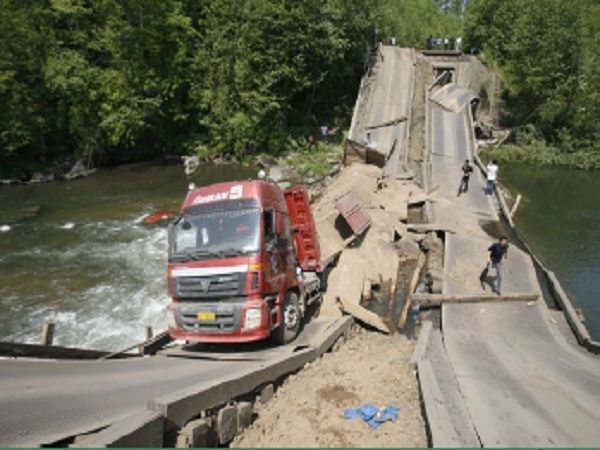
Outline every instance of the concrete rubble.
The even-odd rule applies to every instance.
[[[353,315],[360,321],[384,333],[393,332],[395,328],[388,314],[380,316],[365,307],[365,302],[370,300],[372,286],[395,286],[400,263],[405,260],[418,258],[420,251],[417,241],[407,229],[408,199],[420,194],[420,189],[411,181],[384,178],[382,169],[376,166],[354,163],[335,178],[313,207],[323,261],[336,260],[335,266],[329,274],[328,285],[321,308],[321,315],[336,317],[346,313]],[[354,235],[335,207],[335,200],[348,192],[360,203],[371,220],[371,227],[361,236]]]

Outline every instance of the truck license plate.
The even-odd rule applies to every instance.
[[[203,320],[212,321],[216,320],[216,314],[211,312],[201,312],[197,314],[198,320]]]

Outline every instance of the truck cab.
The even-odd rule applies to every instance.
[[[168,306],[169,332],[172,338],[195,342],[250,342],[272,337],[279,343],[291,342],[299,332],[304,311],[320,290],[319,276],[320,266],[318,246],[307,194],[303,188],[295,188],[285,191],[273,184],[263,181],[247,181],[218,184],[190,191],[186,197],[179,216],[169,227],[168,289],[173,302]]]

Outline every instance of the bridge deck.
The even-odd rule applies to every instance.
[[[161,356],[122,360],[88,361],[16,360],[0,360],[0,377],[2,384],[0,391],[0,444],[7,447],[22,446],[31,447],[53,443],[60,440],[106,427],[134,413],[146,411],[151,401],[206,382],[217,382],[221,378],[229,378],[237,372],[243,373],[263,367],[266,362],[294,355],[296,349],[310,347],[322,342],[322,338],[333,330],[336,320],[317,319],[306,326],[303,332],[294,343],[279,348],[262,344],[244,346],[244,352],[232,352],[230,346],[220,353],[214,349],[200,353],[194,358],[181,357],[185,352],[173,352],[173,357]]]
[[[600,441],[600,359],[566,342],[543,300],[534,303],[506,302],[479,304],[445,304],[442,308],[443,342],[461,393],[482,446],[520,447],[555,446],[594,446]],[[439,186],[439,193],[432,206],[436,223],[442,223],[457,233],[446,235],[443,294],[470,295],[483,293],[478,277],[487,260],[487,247],[496,240],[485,232],[481,225],[499,220],[492,199],[482,194],[485,181],[477,169],[472,179],[469,192],[457,197],[462,161],[473,156],[473,140],[469,136],[469,118],[467,112],[453,113],[432,105],[431,111],[432,153],[432,186]],[[505,262],[503,293],[542,294],[530,256],[513,245]]]

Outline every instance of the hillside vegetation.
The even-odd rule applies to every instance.
[[[67,155],[127,155],[138,152],[196,153],[199,149],[241,155],[250,150],[277,152],[285,148],[288,137],[305,136],[320,125],[345,126],[349,120],[369,47],[374,46],[375,28],[379,29],[378,39],[387,41],[395,33],[400,45],[417,45],[435,28],[446,33],[460,21],[454,14],[442,12],[435,0],[249,0],[0,0],[0,158],[13,155],[46,160]]]
[[[493,153],[497,158],[508,160],[520,160],[539,163],[571,165],[583,168],[600,168],[599,126],[600,108],[600,43],[599,39],[600,17],[600,5],[592,0],[470,0],[464,26],[468,46],[481,51],[488,64],[496,63],[503,76],[505,88],[503,95],[509,108],[503,124],[516,130],[517,142]]]

